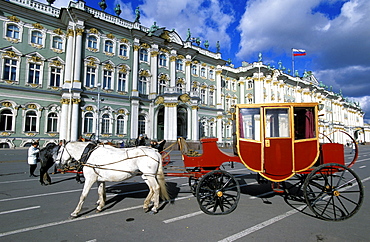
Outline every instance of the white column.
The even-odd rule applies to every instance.
[[[74,36],[74,32],[72,29],[68,29],[67,34],[68,38],[66,51],[66,55],[65,74],[65,80],[64,84],[67,84],[69,88],[69,86],[72,81],[73,61],[73,56]],[[65,87],[67,87],[66,85]]]
[[[216,129],[217,135],[216,133],[218,140],[218,142],[223,142],[222,126],[222,116],[223,118],[222,112],[218,112],[217,118],[216,123],[217,121],[217,131]]]
[[[199,140],[199,128],[198,111],[198,106],[192,106],[192,134],[191,136],[192,140]]]
[[[176,55],[175,57],[176,53],[176,51],[173,56],[170,56],[170,87],[176,87]]]
[[[243,104],[247,103],[246,102],[245,91],[245,79],[241,80],[240,81],[240,88],[239,99],[238,103]]]
[[[73,87],[76,88],[81,88],[81,83],[80,79],[81,73],[81,66],[82,60],[81,62],[82,48],[82,39],[83,29],[76,29],[76,44],[74,53],[75,53],[74,59],[74,63],[75,67],[74,70],[74,74]]]
[[[165,108],[164,113],[165,117],[164,118],[164,139],[169,140],[173,140],[171,141],[177,140],[177,103],[164,103]]]
[[[132,96],[138,96],[138,70],[139,60],[138,51],[140,48],[140,46],[136,45],[134,45],[133,59],[133,63],[132,80]]]
[[[151,71],[152,77],[150,89],[150,99],[154,99],[156,97],[158,90],[157,92],[158,80],[158,53],[157,49],[155,49],[150,53],[151,57]]]
[[[191,77],[191,63],[190,59],[186,59],[185,64],[185,77],[186,89],[186,93],[190,93],[191,88],[192,84]],[[187,55],[187,58],[190,58],[190,56],[188,57]]]
[[[131,118],[131,138],[137,138],[138,136],[138,125],[139,107],[139,100],[132,100],[131,105],[131,114],[130,112]]]
[[[222,88],[221,84],[222,80],[221,76],[222,70],[217,70],[215,71],[216,89],[216,105],[217,109],[221,109],[222,107]]]
[[[60,121],[59,135],[59,139],[62,140],[67,140],[68,124],[68,113],[69,99],[62,99],[61,101],[62,105]]]
[[[70,141],[77,141],[78,137],[78,131],[79,113],[79,105],[80,99],[73,99],[72,111],[71,124],[71,132]]]

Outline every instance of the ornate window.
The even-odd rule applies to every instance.
[[[164,79],[160,79],[159,83],[158,84],[158,92],[159,94],[163,94],[165,91],[166,86],[167,88],[167,81]]]
[[[4,65],[2,78],[3,80],[7,80],[16,81],[17,77],[17,70],[18,64],[19,64],[17,60],[8,58],[5,58],[4,61]]]
[[[93,123],[94,125],[94,118],[92,113],[90,112],[89,112],[85,114],[84,119],[84,133],[93,133],[94,128]]]
[[[200,95],[201,101],[202,104],[206,104],[206,90],[207,89],[203,88],[202,87]]]
[[[181,59],[177,59],[176,62],[176,70],[179,71],[183,71],[183,60]]]
[[[95,86],[96,68],[92,67],[87,67],[86,70],[86,75],[85,86],[88,87],[93,87]]]
[[[39,31],[32,31],[31,36],[31,43],[38,45],[42,45],[43,43],[43,36],[41,32]]]
[[[19,27],[13,24],[8,24],[7,26],[6,37],[13,39],[15,39],[19,40],[20,38],[20,31]]]
[[[192,65],[192,74],[194,75],[198,75],[197,66],[196,65]]]
[[[183,92],[183,84],[180,82],[179,81],[176,85],[178,93],[182,94]]]
[[[253,82],[254,81],[250,80],[248,82],[248,89],[252,89],[253,87]]]
[[[0,131],[12,131],[13,129],[13,115],[12,111],[8,109],[5,109],[0,112]]]
[[[209,105],[214,105],[214,90],[211,89],[209,92]]]
[[[113,72],[109,70],[103,70],[103,83],[102,88],[105,89],[111,90],[112,84],[111,86],[112,82],[112,78]]]
[[[146,121],[145,120],[145,116],[143,115],[139,115],[138,122],[138,133],[141,134],[145,134],[146,130],[145,132],[145,125]]]
[[[120,73],[122,72],[118,73],[118,82],[117,91],[121,92],[125,92],[126,90],[127,74],[125,73]]]
[[[209,72],[209,79],[213,80],[214,78],[214,72],[215,71],[211,70]]]
[[[145,49],[140,49],[140,61],[143,61],[148,62],[148,51]]]
[[[97,50],[98,43],[97,38],[98,37],[93,36],[89,36],[87,40],[88,44],[88,48],[94,49]]]
[[[138,86],[138,92],[141,94],[147,94],[147,78],[144,76],[140,76]]]
[[[40,83],[41,79],[41,65],[36,63],[29,63],[28,76],[27,84],[42,84]]]
[[[118,117],[117,115],[116,132],[118,134],[125,134],[125,120],[124,115],[119,115]]]
[[[159,65],[165,67],[167,66],[167,58],[165,54],[160,54],[159,57]]]
[[[126,44],[121,44],[119,50],[119,55],[124,57],[128,57],[128,48]]]
[[[56,113],[49,113],[47,119],[47,132],[57,132],[58,117]]]
[[[26,113],[25,120],[25,126],[24,131],[27,132],[37,132],[37,115],[35,111],[29,111]]]
[[[50,81],[49,86],[54,87],[60,87],[61,85],[61,78],[62,68],[55,67],[51,67],[50,71],[51,71],[50,77]]]
[[[107,40],[106,42],[105,40],[105,44],[104,51],[108,53],[113,53],[113,42],[111,40]]]
[[[107,114],[103,114],[102,117],[101,126],[102,124],[101,129],[101,134],[110,134],[110,121],[111,119],[109,115]]]
[[[204,67],[202,67],[200,73],[201,77],[206,77],[206,71]]]
[[[61,37],[57,36],[53,36],[52,41],[52,48],[59,50],[62,50],[63,48],[63,39]]]

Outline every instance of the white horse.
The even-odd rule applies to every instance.
[[[142,177],[150,189],[149,193],[144,202],[143,208],[146,212],[157,213],[159,205],[159,195],[165,200],[169,200],[164,177],[161,155],[155,149],[148,147],[141,147],[121,149],[106,145],[99,145],[90,151],[90,155],[83,167],[83,172],[85,179],[85,183],[78,205],[71,215],[72,218],[77,217],[82,207],[84,201],[89,191],[94,183],[98,182],[98,189],[99,199],[97,203],[97,212],[100,212],[105,204],[106,199],[105,186],[105,181],[114,182],[122,181],[142,173]],[[75,162],[80,162],[85,148],[89,143],[87,142],[71,142],[63,144],[54,158],[57,165],[69,165]],[[155,203],[150,211],[151,202]]]

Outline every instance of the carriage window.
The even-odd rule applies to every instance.
[[[289,109],[287,108],[281,108],[277,109],[266,109],[266,128],[265,133],[267,138],[276,137],[290,137],[289,130]]]
[[[258,108],[242,108],[240,109],[239,120],[239,137],[242,138],[256,140],[260,141],[261,140],[260,135],[260,118],[261,120],[260,113],[260,109]]]
[[[314,112],[315,114],[315,111],[313,107],[306,108],[304,107],[297,107],[295,108],[294,109],[294,123],[295,135],[295,139],[302,139],[315,138],[316,136],[315,117]]]

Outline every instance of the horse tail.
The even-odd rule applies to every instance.
[[[156,178],[160,187],[160,195],[163,200],[170,200],[170,198],[167,190],[164,173],[163,168],[162,160],[162,156],[158,153],[158,158],[160,159],[159,166],[157,172]]]

